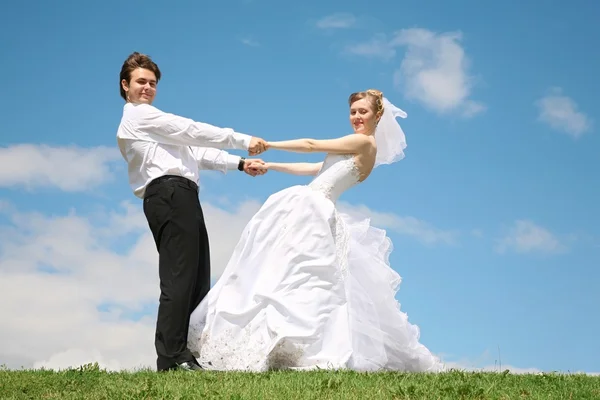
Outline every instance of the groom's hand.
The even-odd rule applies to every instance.
[[[250,143],[249,150],[248,148],[248,153],[250,156],[254,156],[262,153],[267,150],[268,146],[266,141],[261,138],[256,137],[252,137]]]
[[[249,175],[254,177],[258,175],[263,175],[268,171],[265,167],[265,162],[260,159],[249,159],[245,160],[243,170]]]

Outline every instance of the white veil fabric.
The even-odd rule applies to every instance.
[[[383,98],[384,112],[378,124],[374,135],[377,146],[377,153],[375,163],[375,167],[385,164],[390,164],[402,160],[405,156],[403,150],[407,147],[405,135],[400,125],[396,120],[397,117],[403,118],[407,118],[407,113],[394,105],[386,98]]]

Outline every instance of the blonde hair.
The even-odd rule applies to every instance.
[[[383,98],[383,94],[381,91],[374,89],[367,89],[369,90],[358,92],[352,93],[349,97],[348,101],[350,105],[359,100],[367,98],[372,108],[372,110],[378,118],[382,115],[384,111]]]

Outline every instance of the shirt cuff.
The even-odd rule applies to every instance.
[[[240,147],[237,149],[242,150],[248,150],[250,146],[250,144],[252,137],[253,136],[237,132],[234,132],[234,137],[236,144]]]
[[[241,158],[240,156],[228,154],[227,161],[227,170],[237,170]]]

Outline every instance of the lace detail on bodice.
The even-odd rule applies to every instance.
[[[342,193],[359,183],[360,175],[353,155],[334,155],[330,154],[325,159],[322,167],[320,171],[314,179],[308,186],[313,189],[321,193],[330,200],[335,203]]]
[[[321,170],[313,181],[308,185],[314,190],[322,194],[335,203],[342,193],[359,183],[360,179],[360,174],[353,155],[328,155],[325,159]],[[336,245],[336,262],[339,267],[342,274],[341,279],[344,279],[347,272],[347,258],[349,239],[349,233],[343,221],[336,210],[335,217],[331,222],[331,229]]]

